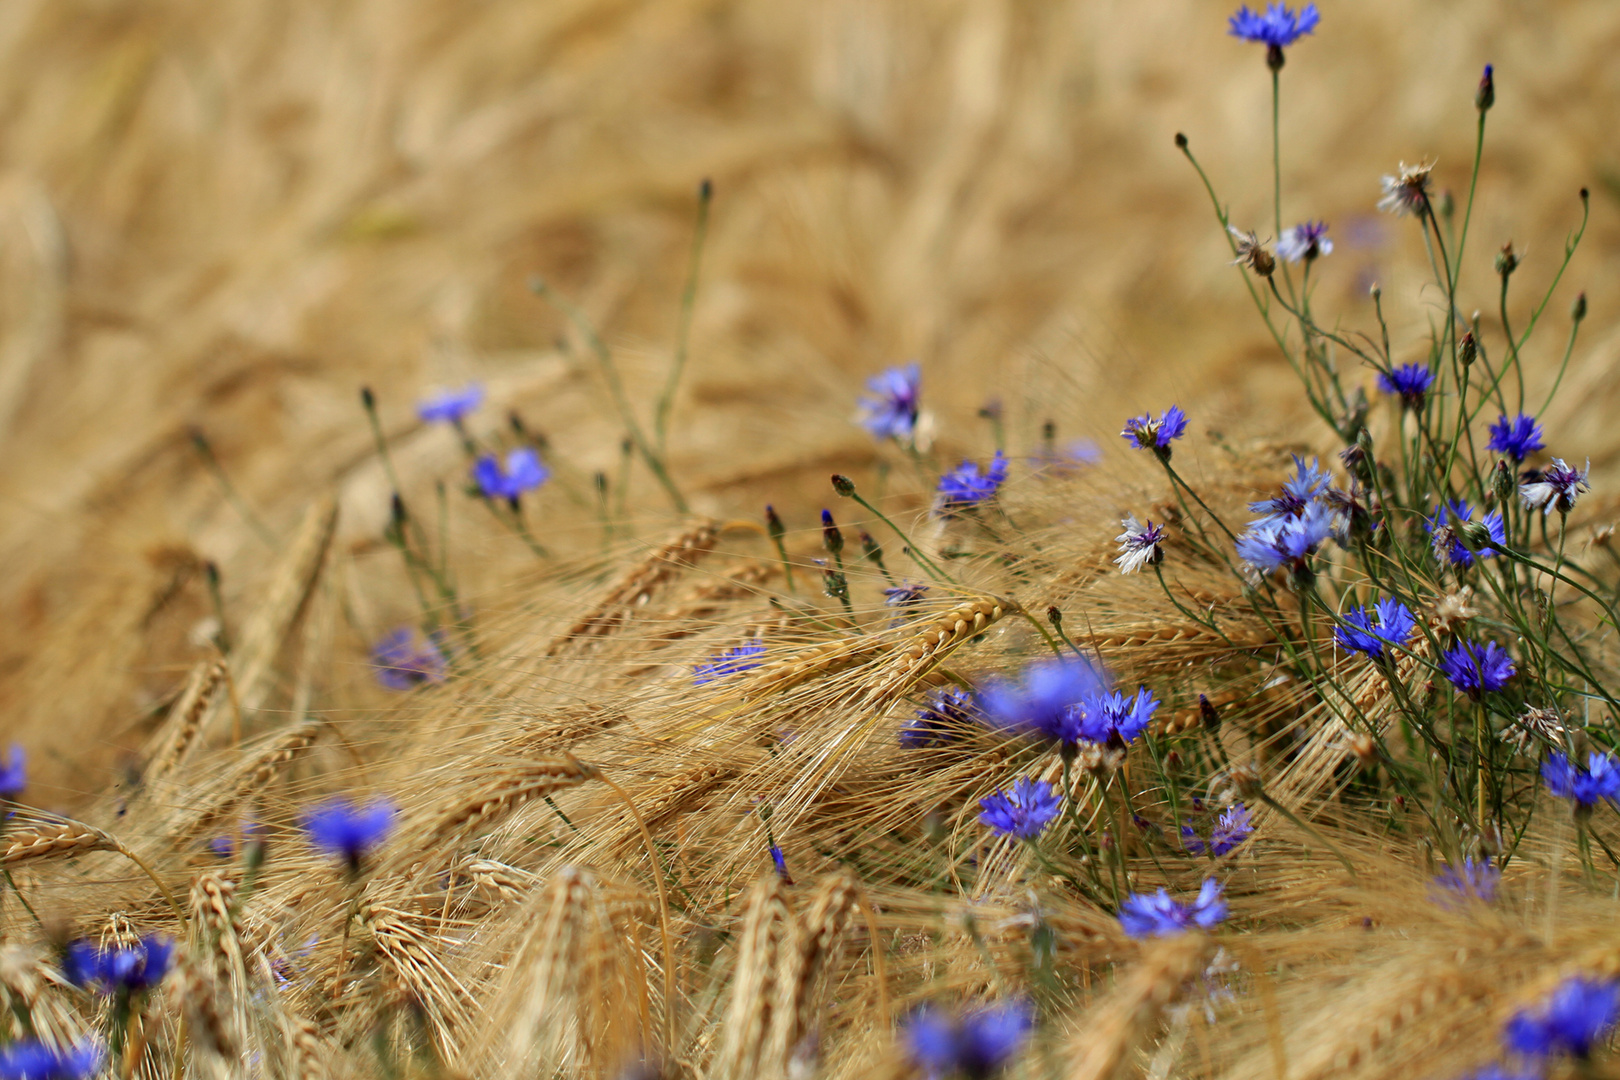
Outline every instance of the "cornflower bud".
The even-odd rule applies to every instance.
[[[824,548],[836,557],[842,553],[844,542],[841,532],[836,525],[830,511],[823,509],[821,517],[822,523]]]
[[[1174,141],[1177,148],[1183,150],[1187,149],[1189,144],[1187,136],[1181,132],[1177,132],[1174,137]]]
[[[1063,616],[1061,611],[1056,605],[1049,605],[1046,612],[1048,620],[1054,628],[1061,630],[1063,621]]]
[[[1221,719],[1215,706],[1202,692],[1199,696],[1199,705],[1201,720],[1204,727],[1212,733],[1218,732],[1221,725]]]
[[[1518,484],[1513,469],[1505,459],[1499,459],[1493,469],[1492,482],[1492,491],[1498,502],[1505,505],[1511,501],[1517,489]]]
[[[1571,318],[1575,323],[1579,323],[1586,317],[1587,311],[1587,302],[1586,295],[1583,290],[1577,296],[1571,307]]]
[[[1477,357],[1477,341],[1472,331],[1468,331],[1463,334],[1458,343],[1457,350],[1458,360],[1466,371],[1475,361]]]
[[[1495,271],[1504,279],[1510,276],[1518,266],[1521,260],[1514,251],[1511,240],[1503,245],[1494,261]]]
[[[831,480],[835,493],[842,497],[848,498],[855,494],[856,488],[852,480],[847,476],[840,474],[833,474]]]
[[[867,559],[880,567],[883,567],[883,553],[880,543],[868,532],[862,529],[859,534],[863,556]]]
[[[767,532],[773,542],[780,542],[785,535],[785,526],[772,505],[768,505],[765,509]]]
[[[1495,94],[1493,72],[1493,65],[1486,64],[1476,91],[1475,100],[1476,109],[1483,114],[1494,106]]]

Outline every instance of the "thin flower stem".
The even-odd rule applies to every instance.
[[[938,580],[952,585],[956,584],[955,580],[945,573],[926,556],[922,552],[897,525],[856,491],[852,491],[849,496],[861,506],[872,513],[895,533],[903,543],[907,552],[921,565]]]
[[[710,182],[706,179],[700,187],[697,217],[686,282],[680,305],[680,316],[675,355],[665,387],[656,404],[654,418],[654,438],[658,455],[662,458],[666,451],[668,417],[687,361],[689,339],[702,255],[706,239],[713,188]]]

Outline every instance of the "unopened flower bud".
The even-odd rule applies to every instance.
[[[1187,136],[1181,132],[1177,132],[1174,138],[1175,144],[1178,149],[1186,150],[1189,144]]]
[[[1493,106],[1495,98],[1493,71],[1493,65],[1486,64],[1476,91],[1475,100],[1476,109],[1482,113],[1487,111]]]
[[[773,506],[767,505],[765,512],[768,533],[773,541],[780,542],[785,534],[785,526]]]
[[[1381,287],[1378,283],[1374,282],[1369,289],[1369,296],[1375,303],[1381,299],[1382,292]]]
[[[1517,480],[1512,468],[1505,459],[1499,459],[1493,469],[1492,482],[1492,490],[1498,502],[1503,505],[1509,504],[1517,491]]]
[[[1495,270],[1499,276],[1506,278],[1512,274],[1521,261],[1514,251],[1511,240],[1503,244],[1494,261]]]
[[[1454,527],[1457,538],[1469,551],[1477,551],[1483,548],[1489,548],[1492,538],[1486,525],[1481,522],[1469,520],[1456,523]]]
[[[1221,725],[1221,719],[1215,706],[1202,692],[1199,696],[1199,705],[1201,721],[1204,727],[1212,733],[1218,732]]]
[[[1056,605],[1052,605],[1047,608],[1046,614],[1049,621],[1055,628],[1061,629],[1063,621],[1063,616],[1061,611]]]
[[[830,553],[836,556],[842,553],[844,542],[841,532],[836,525],[830,511],[824,509],[821,514],[824,547]]]
[[[1587,311],[1587,302],[1586,295],[1583,290],[1577,296],[1571,307],[1571,317],[1574,322],[1579,323],[1586,317]]]
[[[361,388],[361,397],[363,408],[368,412],[374,411],[376,406],[376,401],[374,393],[368,385]]]
[[[856,490],[854,482],[847,476],[840,474],[833,474],[831,480],[835,493],[842,497],[848,498],[854,495]]]
[[[1448,220],[1453,216],[1455,208],[1455,200],[1449,189],[1442,189],[1435,201],[1435,209],[1441,217]]]
[[[1463,334],[1458,343],[1457,350],[1458,360],[1465,370],[1473,364],[1477,357],[1477,341],[1472,331],[1468,331]]]

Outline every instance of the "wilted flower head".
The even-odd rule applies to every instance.
[[[1586,470],[1573,470],[1560,458],[1555,458],[1545,469],[1529,472],[1520,488],[1520,497],[1528,510],[1542,510],[1546,515],[1556,510],[1561,514],[1567,514],[1574,506],[1580,494],[1588,490],[1587,477],[1590,465]]]
[[[343,861],[352,873],[358,873],[365,856],[385,842],[393,827],[397,814],[396,805],[388,797],[378,797],[363,805],[358,805],[342,797],[335,797],[320,804],[303,816],[303,825],[314,847]]]
[[[935,691],[924,706],[916,710],[915,717],[902,727],[899,736],[901,746],[912,750],[948,744],[972,728],[982,717],[974,693],[960,688],[950,688]]]
[[[982,693],[983,707],[992,721],[1003,727],[1033,732],[1070,745],[1081,738],[1080,727],[1085,703],[1104,692],[1105,678],[1090,662],[1078,657],[1055,657],[1035,662],[1028,668],[1019,684],[1002,681],[991,682]]]
[[[889,368],[868,380],[867,386],[874,396],[861,398],[859,402],[862,413],[858,420],[876,439],[892,438],[898,441],[908,441],[914,437],[919,412],[920,364],[914,362]]]
[[[742,644],[719,654],[707,662],[696,666],[694,672],[694,684],[704,685],[722,678],[759,667],[764,663],[765,644],[760,639],[750,639]]]
[[[1562,745],[1568,730],[1563,718],[1555,709],[1528,707],[1514,719],[1511,725],[1503,731],[1503,738],[1520,753],[1527,753],[1541,745]]]
[[[1235,257],[1232,264],[1245,266],[1261,278],[1269,278],[1275,271],[1275,259],[1255,232],[1244,232],[1229,224],[1228,230],[1233,239],[1235,247]]]
[[[1139,571],[1143,566],[1159,564],[1163,559],[1162,545],[1165,538],[1165,526],[1155,526],[1150,520],[1145,526],[1137,522],[1133,515],[1129,515],[1121,522],[1124,532],[1115,538],[1119,545],[1119,553],[1115,561],[1123,575]]]
[[[1486,693],[1500,690],[1515,673],[1515,665],[1510,655],[1494,641],[1486,641],[1483,645],[1469,640],[1464,640],[1443,652],[1439,665],[1442,673],[1455,688],[1477,701]]]
[[[1195,854],[1202,854],[1207,850],[1216,856],[1223,856],[1240,845],[1250,837],[1254,830],[1250,811],[1240,802],[1228,808],[1218,818],[1207,845],[1191,826],[1184,826],[1180,829],[1184,849]]]
[[[1184,412],[1177,405],[1172,405],[1155,420],[1147,413],[1127,421],[1121,435],[1137,449],[1152,450],[1161,456],[1168,456],[1171,442],[1179,438],[1185,433],[1188,421]]]
[[[439,683],[445,680],[447,662],[438,634],[420,634],[414,627],[404,626],[391,631],[373,646],[372,659],[378,682],[390,690],[407,691],[425,683]]]
[[[1386,659],[1385,646],[1390,645],[1404,646],[1415,627],[1415,618],[1410,610],[1394,598],[1385,598],[1376,602],[1372,608],[1356,607],[1344,614],[1344,624],[1335,629],[1335,639],[1340,646],[1348,651],[1362,652],[1375,660]]]
[[[144,992],[156,987],[163,979],[171,963],[174,945],[172,940],[149,935],[130,947],[99,948],[83,940],[69,945],[64,961],[64,973],[72,983],[83,986],[95,984],[106,993],[124,994]]]
[[[1310,261],[1331,253],[1333,249],[1333,243],[1326,235],[1328,227],[1324,221],[1300,223],[1284,231],[1276,245],[1277,255],[1291,262]]]
[[[508,454],[503,465],[493,454],[481,455],[472,466],[472,476],[485,498],[515,500],[526,492],[539,488],[549,479],[550,471],[540,460],[535,450],[529,447],[519,447]]]
[[[909,1059],[930,1080],[938,1080],[957,1075],[974,1080],[987,1080],[1012,1060],[1025,1042],[1033,1025],[1033,1012],[1026,1003],[1014,1002],[965,1012],[953,1019],[932,1008],[923,1008],[903,1023],[902,1037]]]
[[[1487,858],[1476,860],[1471,857],[1464,859],[1461,865],[1456,867],[1446,865],[1434,879],[1435,884],[1447,892],[1460,897],[1489,902],[1494,898],[1501,876],[1501,870]]]
[[[1542,766],[1541,774],[1550,792],[1557,797],[1571,800],[1583,807],[1595,806],[1600,800],[1620,800],[1620,761],[1607,754],[1594,752],[1590,754],[1585,768],[1578,767],[1562,752],[1553,752]]]
[[[1411,363],[1393,369],[1388,373],[1379,372],[1378,381],[1379,387],[1386,393],[1400,396],[1404,408],[1416,412],[1423,411],[1427,395],[1434,381],[1434,376],[1425,364]]]
[[[0,801],[15,800],[26,788],[27,779],[26,772],[26,756],[24,748],[19,744],[13,743],[10,747],[4,766],[0,768]]]
[[[100,1072],[104,1053],[95,1043],[87,1041],[71,1047],[59,1048],[31,1038],[16,1041],[0,1050],[0,1080],[89,1080]]]
[[[1442,503],[1434,517],[1425,522],[1436,558],[1443,564],[1461,568],[1471,567],[1477,559],[1491,558],[1496,553],[1484,546],[1471,551],[1460,537],[1461,528],[1472,522],[1474,513],[1472,506],[1465,500],[1458,498]],[[1500,510],[1492,510],[1484,516],[1480,523],[1491,540],[1498,544],[1504,544],[1506,540],[1505,523]]]
[[[1040,834],[1058,814],[1062,800],[1049,783],[1025,778],[1018,779],[1008,791],[999,791],[980,801],[980,822],[1003,834],[1022,839],[1032,839]]]
[[[1300,37],[1313,32],[1321,17],[1315,3],[1307,3],[1296,13],[1279,2],[1272,2],[1263,12],[1251,11],[1245,4],[1229,18],[1229,34],[1252,42],[1264,44],[1271,48],[1282,48],[1294,44]]]
[[[989,467],[982,472],[976,462],[964,461],[954,470],[941,476],[937,490],[940,496],[941,511],[947,513],[976,506],[992,498],[1008,476],[1008,460],[998,448]]]
[[[1206,879],[1198,895],[1193,901],[1185,903],[1174,900],[1162,886],[1155,895],[1133,894],[1120,906],[1119,918],[1125,933],[1132,937],[1161,937],[1182,933],[1192,927],[1209,929],[1226,918],[1227,908],[1221,897],[1221,887],[1214,878]]]
[[[482,403],[485,389],[479,384],[474,383],[458,390],[448,390],[423,400],[418,405],[418,415],[423,422],[438,422],[459,423]]]
[[[1516,463],[1521,462],[1532,453],[1544,448],[1542,429],[1535,417],[1521,413],[1510,419],[1504,414],[1489,426],[1490,438],[1486,448],[1511,458]]]
[[[1606,1038],[1620,1013],[1620,981],[1576,976],[1561,982],[1539,1008],[1523,1010],[1512,1017],[1504,1028],[1504,1039],[1509,1048],[1522,1054],[1537,1057],[1566,1054],[1579,1058],[1586,1058],[1595,1046]]]
[[[1333,509],[1323,501],[1311,502],[1299,515],[1272,515],[1251,522],[1247,530],[1236,541],[1236,553],[1257,573],[1264,575],[1286,566],[1298,572],[1307,568],[1306,560],[1333,532],[1335,517]]]
[[[1400,216],[1413,215],[1421,218],[1430,211],[1430,174],[1435,166],[1431,163],[1408,166],[1402,161],[1397,175],[1382,177],[1383,194],[1377,208]]]

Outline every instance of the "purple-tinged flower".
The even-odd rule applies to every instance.
[[[989,467],[983,473],[976,462],[965,461],[956,469],[940,477],[938,488],[942,512],[946,513],[974,507],[992,498],[1008,476],[1008,462],[1002,451],[998,449]]]
[[[916,710],[915,717],[904,725],[899,734],[900,746],[909,749],[920,749],[948,745],[973,728],[983,717],[973,692],[958,688],[935,690],[924,706]]]
[[[1006,728],[1032,732],[1071,746],[1081,738],[1080,729],[1086,703],[1103,693],[1106,684],[1103,674],[1088,661],[1077,656],[1038,660],[1025,671],[1021,685],[998,680],[985,687],[981,698],[984,711],[995,724]]]
[[[1427,395],[1434,382],[1434,375],[1425,364],[1411,363],[1393,369],[1389,373],[1380,372],[1377,382],[1380,388],[1386,393],[1401,397],[1403,408],[1420,413],[1425,406]]]
[[[479,407],[484,399],[484,388],[474,382],[459,390],[448,390],[432,396],[420,402],[418,406],[418,415],[423,422],[446,422],[459,425],[467,415]]]
[[[1534,416],[1521,413],[1510,419],[1504,414],[1489,426],[1490,438],[1486,448],[1511,458],[1516,464],[1521,463],[1534,452],[1544,448],[1542,428]]]
[[[26,752],[20,744],[13,743],[10,748],[5,765],[0,768],[0,802],[13,801],[25,790],[27,782],[26,769]]]
[[[1193,854],[1201,854],[1208,850],[1215,856],[1224,856],[1248,839],[1255,832],[1251,814],[1244,804],[1240,802],[1234,804],[1220,815],[1214,827],[1208,844],[1199,838],[1192,826],[1182,826],[1181,833],[1184,848]]]
[[[161,982],[171,963],[174,941],[153,935],[145,937],[132,946],[102,949],[82,940],[69,945],[63,961],[64,975],[77,986],[95,984],[106,993],[117,994],[141,993],[152,989]]]
[[[1028,458],[1031,469],[1050,476],[1066,476],[1073,475],[1099,462],[1102,456],[1101,450],[1093,440],[1080,438],[1068,441],[1062,449],[1045,443]]]
[[[1120,434],[1137,449],[1151,450],[1161,457],[1169,456],[1171,442],[1182,437],[1188,425],[1186,414],[1176,405],[1172,405],[1156,420],[1148,413],[1128,420]]]
[[[1344,614],[1342,625],[1335,629],[1335,638],[1340,647],[1348,651],[1361,652],[1378,661],[1386,659],[1385,647],[1389,645],[1404,646],[1410,637],[1416,624],[1412,612],[1397,600],[1386,598],[1376,602],[1372,608],[1356,607]]]
[[[861,398],[859,402],[862,413],[858,420],[877,440],[889,438],[902,442],[913,439],[919,412],[920,364],[914,362],[889,368],[868,380],[867,386],[874,396]]]
[[[541,462],[534,448],[522,447],[509,452],[503,465],[494,455],[486,454],[479,457],[472,467],[472,476],[484,496],[491,499],[517,500],[526,492],[539,488],[550,478],[550,470]]]
[[[903,607],[916,604],[922,600],[931,587],[929,585],[904,581],[897,585],[882,590],[886,598],[885,605],[893,607]]]
[[[967,1011],[954,1018],[926,1006],[903,1023],[902,1037],[910,1060],[930,1080],[939,1080],[958,1075],[974,1080],[986,1080],[997,1073],[1017,1055],[1033,1027],[1033,1012],[1026,1002],[1014,1002]]]
[[[1620,1012],[1620,981],[1574,976],[1561,982],[1539,1008],[1522,1010],[1510,1019],[1504,1029],[1504,1040],[1510,1049],[1527,1056],[1540,1057],[1563,1054],[1586,1059],[1595,1046],[1603,1041],[1612,1029]]]
[[[1520,497],[1528,510],[1541,510],[1546,515],[1556,510],[1561,514],[1567,514],[1574,506],[1580,494],[1590,489],[1587,480],[1590,464],[1585,471],[1569,468],[1564,459],[1556,458],[1545,469],[1528,471],[1520,488]]]
[[[1486,641],[1482,646],[1477,642],[1463,640],[1444,652],[1439,665],[1442,673],[1455,688],[1477,702],[1486,693],[1499,691],[1515,673],[1516,668],[1510,655],[1494,641]]]
[[[1098,695],[1085,703],[1078,717],[1080,737],[1090,742],[1118,746],[1132,742],[1146,729],[1159,703],[1151,691],[1142,686],[1133,696],[1117,691]]]
[[[742,644],[719,654],[706,663],[696,665],[694,672],[694,685],[703,685],[733,675],[760,667],[764,662],[765,645],[760,639],[750,639]]]
[[[1448,893],[1467,899],[1476,899],[1488,903],[1494,899],[1502,871],[1487,858],[1476,860],[1470,857],[1464,859],[1461,865],[1456,867],[1448,865],[1434,879],[1435,883]]]
[[[1314,3],[1307,3],[1296,13],[1279,2],[1272,2],[1263,12],[1251,11],[1245,4],[1229,18],[1229,34],[1251,42],[1265,44],[1269,48],[1280,49],[1293,44],[1302,36],[1312,33],[1320,21],[1320,13]]]
[[[314,847],[343,861],[352,874],[357,874],[366,855],[385,842],[395,823],[397,808],[391,799],[381,796],[361,806],[341,797],[333,798],[321,803],[303,817],[303,825]]]
[[[1119,546],[1119,553],[1114,561],[1119,567],[1122,574],[1138,572],[1143,566],[1156,566],[1164,560],[1162,547],[1166,536],[1166,528],[1149,522],[1144,527],[1130,514],[1120,522],[1124,531],[1115,538]]]
[[[1402,161],[1397,175],[1387,175],[1382,178],[1383,195],[1378,204],[1378,209],[1400,216],[1412,215],[1422,218],[1430,211],[1430,174],[1435,166],[1431,163],[1408,166]]]
[[[1301,515],[1313,501],[1323,496],[1328,490],[1332,481],[1331,474],[1319,467],[1319,462],[1314,458],[1308,465],[1300,455],[1294,455],[1295,474],[1285,481],[1278,495],[1269,499],[1249,503],[1250,512],[1263,515]]]
[[[980,801],[981,811],[979,821],[1000,833],[1022,839],[1032,839],[1039,835],[1059,813],[1062,799],[1046,781],[1034,781],[1026,777],[1016,781],[1008,791],[999,791]]]
[[[769,848],[769,853],[778,877],[786,884],[790,885],[794,884],[786,865],[784,852],[780,846],[773,844]]]
[[[97,1044],[87,1041],[71,1047],[55,1047],[36,1039],[23,1039],[0,1049],[0,1080],[91,1080],[101,1069],[104,1054]]]
[[[1307,559],[1333,532],[1335,517],[1332,507],[1323,502],[1317,501],[1309,504],[1298,516],[1274,515],[1251,522],[1247,530],[1236,541],[1236,553],[1257,573],[1265,575],[1285,566],[1297,572],[1308,569]]]
[[[1510,1070],[1500,1064],[1490,1063],[1458,1079],[1461,1080],[1542,1080],[1541,1073],[1534,1071]]]
[[[380,639],[373,647],[372,658],[378,682],[388,690],[408,691],[425,683],[442,683],[446,676],[447,660],[438,634],[421,635],[413,626],[398,627]]]
[[[1334,243],[1325,235],[1329,227],[1324,221],[1300,223],[1286,230],[1276,244],[1277,255],[1291,262],[1310,261],[1332,253]]]
[[[1595,806],[1600,800],[1620,800],[1620,761],[1605,753],[1591,752],[1585,769],[1576,765],[1562,752],[1553,752],[1542,766],[1541,774],[1551,794],[1557,797],[1571,800],[1583,807]]]
[[[1170,936],[1182,933],[1194,926],[1209,929],[1226,918],[1227,908],[1221,897],[1221,886],[1212,877],[1206,880],[1194,901],[1185,903],[1174,900],[1162,886],[1155,895],[1133,894],[1122,904],[1119,919],[1126,934],[1133,938]]]
[[[1470,550],[1461,537],[1462,532],[1472,523],[1474,511],[1468,501],[1458,498],[1442,503],[1434,517],[1426,521],[1426,529],[1431,536],[1431,545],[1438,561],[1451,566],[1465,569],[1472,566],[1476,559],[1491,558],[1495,553],[1489,548],[1476,545],[1476,550]],[[1506,544],[1505,523],[1500,510],[1492,510],[1484,516],[1480,523],[1491,540],[1498,544]]]

